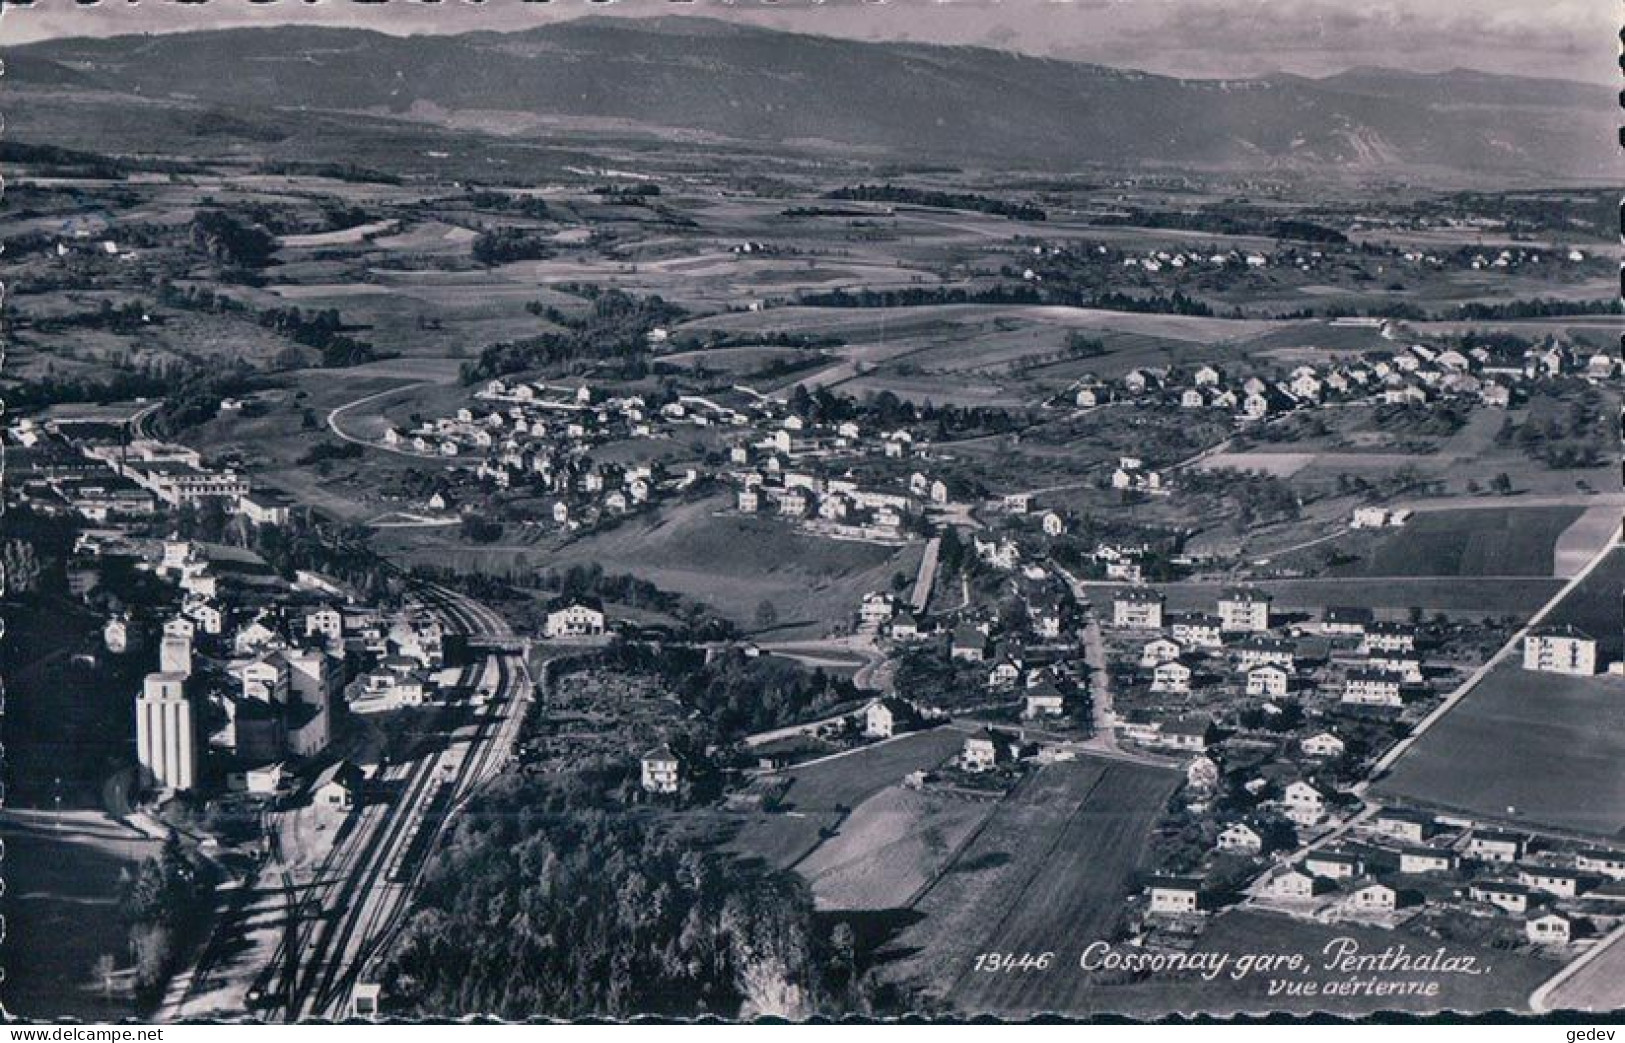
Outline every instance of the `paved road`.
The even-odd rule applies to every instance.
[[[1604,937],[1590,950],[1565,967],[1533,992],[1529,1000],[1530,1009],[1536,1014],[1565,1010],[1611,1013],[1625,1009],[1625,925],[1621,925]]]
[[[438,458],[438,454],[417,452],[413,450],[387,446],[377,441],[360,438],[344,431],[338,422],[341,415],[353,409],[386,397],[433,384],[433,381],[419,381],[365,396],[336,407],[329,411],[326,420],[327,425],[336,436],[345,441],[366,447],[418,459]]]
[[[938,571],[941,542],[941,537],[932,537],[927,543],[924,550],[910,600],[912,611],[918,615],[926,611]]]

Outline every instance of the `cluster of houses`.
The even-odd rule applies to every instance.
[[[1186,696],[1203,687],[1220,687],[1254,697],[1275,698],[1336,690],[1339,703],[1349,707],[1403,708],[1410,697],[1428,694],[1424,661],[1418,647],[1417,628],[1409,624],[1377,620],[1370,609],[1331,606],[1322,612],[1318,636],[1305,642],[1274,623],[1271,594],[1255,587],[1232,587],[1218,594],[1215,612],[1166,612],[1164,595],[1150,586],[1128,586],[1114,594],[1111,621],[1120,642],[1143,636],[1135,663],[1153,695]],[[1161,721],[1153,719],[1122,722],[1126,735],[1139,741],[1154,738]]]
[[[905,518],[926,502],[944,502],[946,494],[931,483],[906,493],[860,488],[857,482],[795,470],[796,462],[876,452],[899,459],[914,454],[914,436],[904,429],[870,437],[854,420],[818,425],[789,410],[785,403],[742,387],[707,395],[672,395],[664,402],[634,394],[606,396],[588,386],[496,379],[475,393],[476,404],[406,431],[390,427],[381,438],[382,445],[397,452],[468,462],[475,481],[500,489],[529,488],[548,500],[540,510],[543,520],[570,531],[637,510],[696,486],[701,477],[695,467],[670,475],[659,466],[595,462],[591,450],[608,442],[672,438],[680,428],[709,428],[724,432],[732,475],[737,482],[736,508],[745,513],[775,512],[833,530],[833,534],[884,540],[900,538]],[[439,490],[427,506],[436,512],[458,508],[449,493]]]
[[[1603,382],[1617,374],[1619,363],[1614,355],[1601,351],[1582,359],[1560,343],[1528,348],[1520,358],[1505,359],[1478,345],[1465,351],[1418,344],[1388,352],[1367,352],[1355,358],[1295,366],[1284,378],[1272,380],[1257,374],[1238,377],[1211,363],[1187,369],[1171,367],[1133,369],[1111,382],[1087,374],[1072,385],[1075,406],[1090,408],[1112,401],[1159,401],[1190,410],[1209,409],[1228,411],[1241,422],[1256,421],[1329,402],[1369,401],[1390,404],[1426,404],[1447,398],[1507,409],[1537,381],[1571,376]]]
[[[832,536],[885,542],[903,539],[906,520],[920,513],[920,501],[915,495],[864,488],[849,478],[825,478],[812,473],[785,470],[776,456],[769,456],[760,469],[743,469],[736,474],[739,485],[734,505],[743,513],[773,513],[796,520]],[[734,460],[749,456],[736,447]]]
[[[595,445],[622,439],[658,437],[657,429],[672,419],[665,414],[674,408],[685,418],[688,410],[676,402],[656,410],[637,395],[604,397],[585,384],[572,387],[494,379],[474,396],[487,408],[461,407],[453,416],[436,418],[411,431],[386,430],[380,442],[395,451],[469,462],[469,470],[478,483],[500,489],[528,489],[545,498],[540,517],[560,529],[575,530],[607,517],[621,516],[692,487],[700,477],[693,468],[669,475],[659,464],[624,464],[593,461],[589,453]],[[451,511],[460,508],[448,491],[436,490],[426,506],[433,512]],[[707,419],[697,414],[690,422]]]
[[[1527,835],[1399,807],[1381,807],[1370,810],[1337,843],[1303,848],[1289,859],[1266,857],[1292,846],[1292,839],[1260,816],[1235,820],[1218,832],[1212,855],[1243,860],[1263,869],[1243,894],[1216,894],[1197,876],[1156,876],[1146,886],[1147,911],[1153,916],[1197,917],[1229,901],[1241,900],[1293,916],[1392,927],[1430,910],[1490,919],[1503,936],[1515,934],[1533,946],[1561,948],[1576,939],[1625,920],[1625,852],[1558,841],[1539,851]]]
[[[1537,946],[1564,946],[1600,921],[1613,922],[1625,915],[1625,852],[1563,844],[1539,852],[1533,839],[1523,834],[1443,819],[1425,812],[1390,807],[1376,810],[1358,831],[1358,839],[1332,848],[1308,851],[1301,859],[1274,868],[1259,879],[1253,893],[1261,901],[1298,907],[1313,906],[1321,917],[1348,916],[1390,922],[1412,915],[1431,904],[1482,916],[1507,917],[1519,926],[1526,941]]]
[[[1220,250],[1187,245],[1130,252],[1103,244],[1081,244],[1068,248],[1033,246],[1030,253],[1036,257],[1069,255],[1139,273],[1171,275],[1197,271],[1292,269],[1307,273],[1347,264],[1348,254],[1311,247],[1280,246],[1273,251],[1232,249]],[[1482,271],[1515,271],[1543,265],[1556,269],[1586,262],[1586,253],[1576,248],[1542,250],[1528,247],[1508,247],[1494,251],[1466,247],[1447,252],[1434,252],[1416,248],[1395,248],[1378,255],[1416,266],[1440,270],[1451,267]],[[1042,282],[1043,274],[1030,266],[1021,271],[1021,277],[1028,282]],[[1369,256],[1372,249],[1368,244],[1361,252]]]
[[[112,529],[81,532],[69,572],[78,581],[69,587],[83,597],[97,590],[99,574],[122,557],[126,567],[148,570],[174,588],[177,596],[164,604],[119,609],[106,620],[101,635],[107,655],[126,657],[156,653],[156,669],[146,675],[134,701],[138,761],[144,785],[163,792],[224,788],[268,795],[280,793],[297,768],[321,761],[333,740],[336,716],[422,704],[434,696],[433,674],[445,665],[445,635],[438,618],[427,612],[388,613],[355,604],[336,582],[302,571],[291,584],[274,575],[248,551],[179,539],[147,540]]]
[[[806,527],[833,537],[888,542],[904,538],[906,525],[929,508],[948,508],[954,501],[954,491],[948,482],[916,470],[889,489],[866,486],[848,472],[838,476],[819,473],[836,460],[878,451],[892,459],[908,457],[916,452],[913,434],[901,428],[869,439],[853,420],[822,426],[809,424],[793,413],[771,420],[759,430],[760,440],[733,444],[728,454],[738,488],[734,506],[743,513],[773,513],[799,521]],[[795,469],[796,462],[816,461],[821,467]]]

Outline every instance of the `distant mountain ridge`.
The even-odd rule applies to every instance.
[[[589,17],[519,32],[396,37],[365,30],[288,26],[157,35],[51,40],[10,49],[7,60],[19,86],[43,83],[188,101],[229,110],[233,106],[343,110],[376,109],[406,115],[418,101],[448,110],[612,119],[655,128],[681,128],[753,142],[832,142],[909,157],[1044,167],[1094,163],[1312,170],[1325,165],[1377,172],[1424,167],[1581,177],[1615,172],[1617,107],[1606,87],[1460,70],[1432,75],[1362,67],[1319,80],[1287,75],[1231,80],[1189,80],[974,47],[862,41],[791,33],[684,15],[647,19]]]

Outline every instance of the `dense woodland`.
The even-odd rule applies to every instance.
[[[386,989],[411,1010],[445,1016],[485,1013],[507,1018],[655,1015],[803,1016],[840,1010],[852,1000],[851,956],[821,936],[807,888],[796,877],[713,851],[698,850],[665,833],[656,818],[584,807],[546,812],[548,783],[508,775],[464,817],[426,870],[420,900],[386,970]]]

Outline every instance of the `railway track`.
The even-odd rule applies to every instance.
[[[352,987],[363,978],[405,922],[411,898],[430,852],[466,802],[500,771],[518,733],[531,683],[523,655],[499,650],[466,667],[462,685],[488,694],[473,723],[452,727],[448,747],[414,762],[405,775],[405,787],[363,841],[329,856],[339,861],[321,871],[323,893],[315,897],[310,914],[297,917],[306,930],[292,944],[296,956],[276,961],[293,967],[283,973],[281,1015],[288,1020],[345,1016]],[[472,638],[511,638],[505,621],[493,610],[433,584],[422,584],[414,594],[455,630]]]

